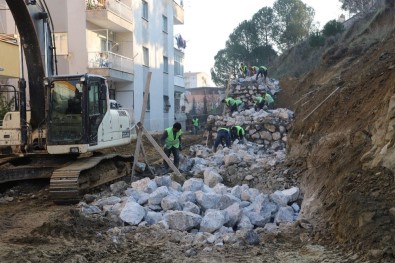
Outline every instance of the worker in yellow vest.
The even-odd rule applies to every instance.
[[[166,128],[161,138],[161,142],[164,147],[164,152],[169,158],[172,153],[174,158],[173,162],[174,164],[178,169],[180,157],[180,151],[182,151],[182,144],[181,137],[182,133],[181,129],[181,125],[179,122],[175,122],[177,123],[174,123],[173,127]],[[168,171],[169,166],[166,161],[165,163],[164,161],[164,166],[166,171]]]
[[[199,119],[196,117],[195,116],[192,120],[193,130],[193,134],[197,135],[196,134],[198,133],[199,129]]]

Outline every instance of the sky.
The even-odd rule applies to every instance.
[[[175,27],[175,34],[180,33],[186,41],[185,55],[184,60],[184,72],[205,72],[210,75],[210,70],[214,64],[214,57],[218,51],[225,48],[225,44],[229,36],[238,25],[245,20],[250,20],[257,11],[266,6],[273,7],[274,0],[184,0],[184,24]],[[315,9],[315,16],[314,21],[318,22],[320,30],[329,20],[336,19],[343,13],[347,16],[345,12],[340,9],[341,3],[337,0],[302,0],[305,4]]]

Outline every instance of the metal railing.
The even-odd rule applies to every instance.
[[[133,17],[131,5],[130,6],[118,0],[87,0],[86,3],[86,9],[88,10],[92,10],[105,9],[112,12],[122,18],[130,22],[133,22]]]
[[[134,66],[133,59],[111,52],[103,51],[101,52],[88,52],[88,64],[89,68],[107,68],[122,71],[128,73],[134,73]]]

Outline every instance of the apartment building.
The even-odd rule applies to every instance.
[[[179,1],[170,0],[52,0],[46,2],[53,22],[56,48],[58,74],[73,74],[90,73],[105,76],[108,82],[111,99],[116,99],[123,107],[127,109],[136,122],[140,121],[141,111],[143,103],[144,89],[147,79],[148,72],[152,72],[152,77],[150,81],[150,91],[144,125],[147,130],[153,131],[160,131],[173,124],[175,119],[180,120],[187,119],[181,111],[179,99],[185,90],[183,78],[183,50],[175,47],[174,25],[182,25],[184,21],[184,13]],[[0,21],[6,20],[6,34],[17,34],[11,20],[8,12],[2,12]],[[5,5],[5,0],[0,0],[0,4]]]
[[[188,89],[200,87],[213,87],[215,86],[213,82],[212,83],[211,78],[207,73],[203,72],[185,72],[184,75],[185,88]]]

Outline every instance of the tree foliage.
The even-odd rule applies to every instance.
[[[277,0],[274,4],[273,8],[275,12],[277,17],[278,29],[278,34],[276,38],[276,42],[279,47],[283,50],[288,49],[307,37],[309,35],[315,13],[314,9],[310,7],[305,4],[300,0]]]
[[[342,3],[342,7],[341,8],[348,11],[352,13],[366,12],[372,9],[375,5],[377,1],[378,0],[338,0]]]
[[[238,73],[238,69],[241,62],[252,66],[267,65],[278,56],[276,50],[284,51],[302,40],[307,38],[312,30],[312,24],[315,12],[312,8],[306,5],[300,0],[277,0],[274,4],[274,8],[264,7],[254,14],[251,20],[246,20],[239,24],[230,35],[225,44],[225,48],[219,51],[214,58],[215,62],[211,72],[212,79],[216,85],[226,85],[230,75],[235,77]]]
[[[274,39],[275,39],[277,34],[278,28],[276,25],[276,18],[273,9],[269,7],[263,7],[263,8],[253,15],[251,22],[253,25],[256,31],[256,38],[259,44],[262,45],[267,46],[275,44]]]
[[[335,35],[344,31],[344,27],[343,23],[339,22],[338,22],[335,20],[330,20],[330,21],[326,23],[322,31],[323,35],[327,37]]]
[[[322,33],[318,31],[319,32],[315,32],[311,33],[310,37],[309,38],[309,43],[311,47],[317,47],[324,46],[325,44],[325,38],[322,34]]]

